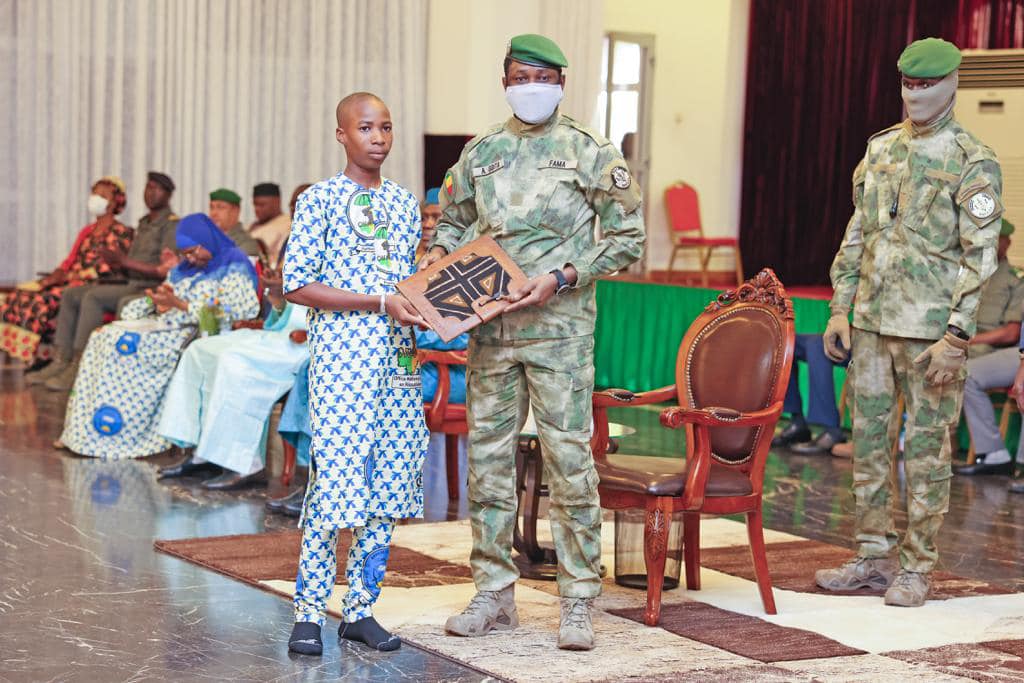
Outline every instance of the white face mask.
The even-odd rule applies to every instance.
[[[505,89],[506,99],[517,118],[527,123],[534,124],[547,120],[555,110],[563,97],[562,87],[558,84],[529,83],[521,85],[510,86]]]
[[[110,202],[105,198],[96,194],[91,194],[87,201],[87,209],[90,215],[97,217],[104,215],[107,211]]]
[[[926,124],[936,120],[953,106],[958,83],[958,72],[954,71],[930,87],[923,89],[910,90],[904,86],[901,91],[902,97],[906,107],[907,114],[911,121],[917,124]]]

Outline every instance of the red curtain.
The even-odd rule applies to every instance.
[[[868,136],[900,120],[902,109],[896,60],[907,43],[920,37],[937,36],[951,40],[964,48],[1024,47],[1024,0],[751,0],[740,234],[746,273],[771,265],[783,281],[791,285],[828,285],[828,271],[851,212],[851,173],[864,152]]]

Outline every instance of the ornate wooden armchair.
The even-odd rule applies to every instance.
[[[794,339],[793,306],[773,271],[766,269],[734,290],[719,295],[691,325],[679,348],[675,385],[637,394],[618,388],[594,394],[594,433],[592,447],[600,479],[599,489],[602,508],[645,510],[644,555],[648,579],[645,623],[653,626],[659,622],[662,584],[672,514],[683,511],[684,558],[687,589],[700,589],[700,520],[702,514],[723,515],[745,513],[757,582],[766,613],[776,614],[763,537],[761,511],[764,468],[775,426],[780,415],[793,357]],[[680,405],[663,410],[660,422],[669,429],[686,428],[686,459],[646,457],[608,453],[608,408],[651,404],[675,400]]]
[[[466,365],[466,351],[442,351],[419,349],[416,354],[419,364],[434,363],[438,371],[438,385],[432,402],[424,404],[426,422],[429,432],[445,433],[445,458],[448,498],[452,501],[458,500],[460,487],[459,474],[458,441],[460,435],[468,433],[468,428],[465,405],[450,403],[451,387],[450,365]]]

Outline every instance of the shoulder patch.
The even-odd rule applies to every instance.
[[[560,123],[575,129],[591,139],[600,147],[612,144],[609,140],[589,127],[566,115],[562,115]]]

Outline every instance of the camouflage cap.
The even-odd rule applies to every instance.
[[[556,43],[549,38],[536,34],[522,34],[512,38],[509,44],[506,57],[518,62],[529,65],[551,68],[563,68],[569,66],[563,53]]]
[[[227,188],[220,188],[213,191],[209,194],[210,201],[223,201],[240,206],[241,202],[241,198],[239,194]]]
[[[1008,237],[1013,234],[1015,230],[1015,226],[1009,221],[1003,218],[999,235],[1001,237]]]
[[[962,57],[960,50],[953,43],[937,38],[925,38],[912,43],[905,48],[898,61],[899,71],[905,76],[913,78],[933,78],[944,77],[959,67]]]

